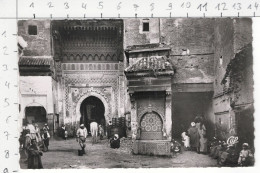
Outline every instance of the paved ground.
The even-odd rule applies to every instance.
[[[206,155],[199,154],[190,151],[186,151],[171,158],[167,157],[146,156],[138,155],[132,155],[128,146],[125,144],[119,149],[110,149],[107,140],[102,140],[99,144],[92,145],[89,137],[87,140],[87,154],[83,156],[78,156],[78,151],[79,147],[75,139],[70,139],[66,141],[62,140],[51,140],[48,152],[43,153],[42,160],[44,168],[50,169],[51,168],[60,168],[64,169],[73,168],[160,168],[183,167],[212,167],[217,166],[217,162],[213,159]],[[22,153],[21,155],[20,164],[22,169],[26,169],[28,167],[24,162],[24,157]]]

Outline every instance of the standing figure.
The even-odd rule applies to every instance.
[[[205,154],[207,153],[207,142],[206,133],[206,129],[203,123],[202,122],[198,122],[197,124],[196,122],[196,127],[197,127],[200,139],[199,140],[200,148],[199,152],[200,150],[200,153]]]
[[[26,132],[25,131],[26,135],[25,133],[25,138],[23,146],[24,154],[25,152],[26,160],[25,160],[27,163],[28,159],[28,150],[31,144],[31,138],[30,131],[29,130],[25,130]]]
[[[90,124],[90,130],[92,137],[92,145],[95,143],[97,143],[98,127],[98,123],[94,121],[93,120]]]
[[[63,123],[62,128],[62,138],[66,140],[67,140],[68,134],[66,128],[66,127]]]
[[[43,129],[43,130],[47,129],[45,130],[49,131],[49,128],[47,123],[45,123]]]
[[[120,146],[120,141],[118,133],[117,135],[116,133],[112,139],[111,137],[110,143],[110,147],[113,148],[113,149],[121,147]]]
[[[35,128],[33,124],[29,122],[27,122],[27,124],[26,129],[30,131],[31,140],[32,139],[36,139],[36,132]]]
[[[249,147],[248,143],[245,143],[242,145],[242,149],[239,155],[238,164],[238,165],[243,166],[253,166],[254,162],[254,157],[252,152],[249,148]]]
[[[39,149],[36,142],[36,139],[32,139],[32,143],[30,147],[29,145],[28,152],[28,169],[42,169],[43,167],[41,159],[42,153]]]
[[[45,147],[44,148],[46,147],[46,151],[48,151],[49,141],[50,136],[49,133],[45,127],[44,132],[42,136],[43,142]]]
[[[42,141],[41,139],[40,130],[37,123],[36,125],[35,123],[35,128],[36,140],[37,144],[38,143]]]
[[[182,137],[182,141],[184,144],[184,146],[185,150],[189,150],[190,146],[190,137],[186,135],[188,134],[185,132],[184,131],[181,135]]]
[[[104,135],[104,130],[102,126],[103,125],[99,125],[99,130],[100,140],[102,140]]]
[[[198,128],[197,130],[196,125],[194,121],[193,123],[192,121],[191,126],[188,130],[188,134],[190,137],[190,143],[191,149],[197,151],[199,154],[199,137]]]
[[[80,146],[82,150],[82,153],[85,154],[86,152],[85,153],[85,148],[86,144],[85,143],[87,135],[87,130],[85,126],[83,125],[85,124],[81,124],[79,129],[77,131],[77,139],[76,139]]]

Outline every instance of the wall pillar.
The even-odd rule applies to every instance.
[[[172,100],[171,93],[170,89],[169,92],[167,89],[166,93],[165,108],[165,115],[166,119],[165,123],[167,124],[165,124],[166,136],[168,140],[171,140],[172,136]]]
[[[134,94],[130,94],[131,108],[131,127],[132,135],[132,139],[137,139],[138,137],[137,132],[138,128],[137,115],[136,105],[136,101],[133,95]]]

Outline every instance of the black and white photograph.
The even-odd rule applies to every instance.
[[[18,31],[17,38],[19,50],[19,139],[20,165],[21,169],[80,169],[113,168],[156,168],[225,167],[254,167],[255,163],[254,96],[252,33],[252,19],[242,17],[232,18],[228,17],[218,18],[131,18],[67,19],[63,20],[37,19],[17,20]]]

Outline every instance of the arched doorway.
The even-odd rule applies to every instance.
[[[140,120],[141,132],[141,139],[146,140],[162,140],[163,136],[162,127],[163,129],[163,123],[160,117],[157,113],[153,112],[147,112],[147,113],[143,115],[141,121]]]
[[[84,124],[87,128],[88,132],[90,132],[90,124],[91,120],[95,120],[98,124],[101,124],[104,128],[106,124],[104,113],[105,113],[105,108],[103,102],[98,98],[94,96],[89,96],[81,103],[80,110],[81,115],[80,120],[80,124]]]
[[[39,128],[43,127],[44,124],[47,123],[47,114],[45,108],[42,106],[29,106],[25,107],[25,120],[28,122],[33,123],[37,123],[39,127]]]

